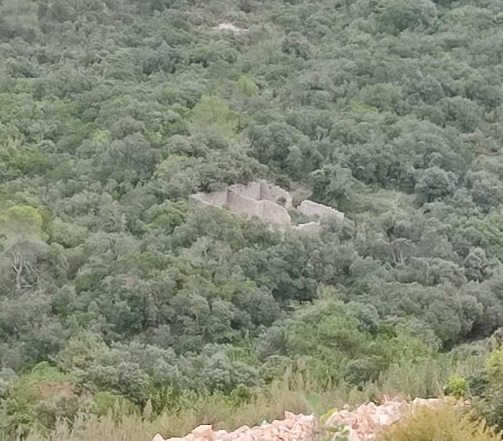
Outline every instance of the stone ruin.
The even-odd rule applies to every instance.
[[[292,197],[289,192],[264,180],[259,180],[246,185],[238,184],[229,186],[222,190],[208,193],[197,193],[189,196],[189,204],[193,206],[227,208],[231,212],[249,219],[255,217],[268,224],[291,227],[296,230],[306,233],[315,233],[319,231],[321,218],[332,217],[340,220],[344,220],[344,214],[330,207],[306,199],[302,201],[298,207],[294,207]],[[294,210],[305,217],[313,219],[309,222],[297,225],[293,225],[290,213]]]
[[[226,22],[222,22],[217,26],[213,28],[213,29],[221,31],[229,31],[233,33],[244,33],[249,31],[248,29],[240,28],[233,24],[234,23]]]

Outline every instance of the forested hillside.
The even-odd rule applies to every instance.
[[[187,397],[227,397],[241,402],[286,375],[300,374],[322,391],[337,387],[359,390],[412,366],[428,380],[435,365],[442,382],[464,362],[474,357],[474,393],[486,397],[503,384],[502,353],[496,351],[485,369],[482,360],[498,339],[487,340],[503,323],[503,87],[503,2],[489,0],[0,0],[0,422],[7,437],[51,430],[59,417],[71,422],[79,412],[102,414],[118,396],[131,411],[149,406],[153,416],[182,408]],[[325,222],[320,235],[282,234],[255,220],[244,220],[224,210],[188,207],[188,195],[263,178],[289,189],[310,188],[311,199],[345,212],[345,222]],[[421,380],[394,385],[405,393],[438,393]],[[503,403],[493,404],[493,422],[502,422]],[[220,23],[232,23],[238,30],[217,29]]]

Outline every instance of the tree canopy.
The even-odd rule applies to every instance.
[[[38,395],[27,394],[27,385],[45,381],[69,384],[77,402],[50,414],[68,417],[86,406],[84,396],[121,396],[137,407],[151,400],[160,412],[165,404],[154,391],[169,390],[228,394],[242,385],[258,388],[302,362],[320,384],[347,384],[358,387],[400,363],[426,359],[492,335],[503,323],[503,222],[502,37],[503,4],[493,1],[378,0],[374,1],[192,0],[4,0],[0,2],[0,420],[8,420],[8,433],[24,433],[36,422],[49,429],[55,420],[42,418]],[[324,221],[319,236],[277,232],[255,219],[245,221],[223,209],[198,209],[187,204],[188,195],[264,178],[292,191],[309,187],[313,200],[345,212],[345,221]],[[218,29],[220,23],[233,23],[235,30]]]

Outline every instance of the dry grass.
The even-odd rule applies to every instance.
[[[143,419],[137,415],[128,415],[122,418],[118,421],[111,414],[104,417],[98,417],[94,415],[89,417],[79,416],[71,429],[68,424],[61,422],[53,433],[46,436],[39,434],[33,434],[29,435],[26,441],[120,441],[151,441],[155,432],[155,425]]]
[[[392,368],[375,383],[371,383],[360,389],[346,386],[333,387],[326,390],[311,382],[302,375],[288,374],[283,380],[272,384],[249,399],[236,404],[231,398],[220,395],[201,396],[184,405],[183,410],[179,411],[167,409],[160,415],[154,418],[145,418],[118,410],[106,416],[80,416],[72,427],[62,420],[52,434],[31,434],[27,441],[150,441],[155,433],[161,433],[164,437],[183,436],[200,424],[213,424],[216,429],[233,430],[244,424],[251,426],[260,424],[264,420],[272,420],[282,418],[285,410],[297,413],[314,413],[320,416],[329,410],[340,408],[346,403],[354,405],[377,400],[384,396],[395,398],[406,398],[439,396],[451,370],[442,364],[429,362],[414,364]],[[493,438],[479,438],[484,440]]]
[[[502,435],[487,426],[485,422],[461,405],[456,405],[452,402],[447,401],[434,406],[418,406],[413,408],[397,422],[384,429],[378,436],[377,441],[501,441]]]
[[[48,435],[32,433],[25,441],[150,441],[155,433],[161,433],[164,437],[183,436],[199,424],[213,424],[215,428],[233,430],[242,425],[259,425],[264,419],[269,421],[282,418],[285,410],[297,413],[316,413],[320,415],[328,409],[338,407],[347,402],[356,403],[366,401],[374,394],[374,390],[357,391],[353,389],[342,387],[327,391],[320,391],[299,376],[273,384],[247,401],[236,405],[229,398],[219,395],[198,398],[181,412],[171,412],[167,410],[159,416],[151,419],[132,414],[121,414],[120,409],[101,417],[80,415],[72,428],[66,421],[61,421],[55,431]]]

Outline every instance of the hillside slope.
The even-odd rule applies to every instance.
[[[321,394],[324,405],[335,405],[334,396],[357,403],[385,393],[429,397],[457,386],[457,395],[472,394],[490,401],[485,412],[491,423],[500,424],[500,328],[503,323],[503,225],[502,96],[503,4],[497,1],[401,0],[2,0],[0,6],[0,427],[8,437],[53,430],[60,417],[71,422],[85,415],[104,415],[119,400],[125,414],[147,412],[152,421],[166,413],[189,419],[166,435],[184,434],[191,425],[208,422],[189,416],[209,402],[252,413],[251,425],[287,410],[309,411],[300,395]],[[318,235],[282,234],[256,219],[242,219],[225,210],[189,207],[188,196],[263,179],[344,213],[344,218],[323,221]],[[277,402],[269,403],[264,397],[277,386],[282,390]],[[302,214],[292,211],[292,222],[303,223]],[[264,408],[249,411],[259,401]]]

